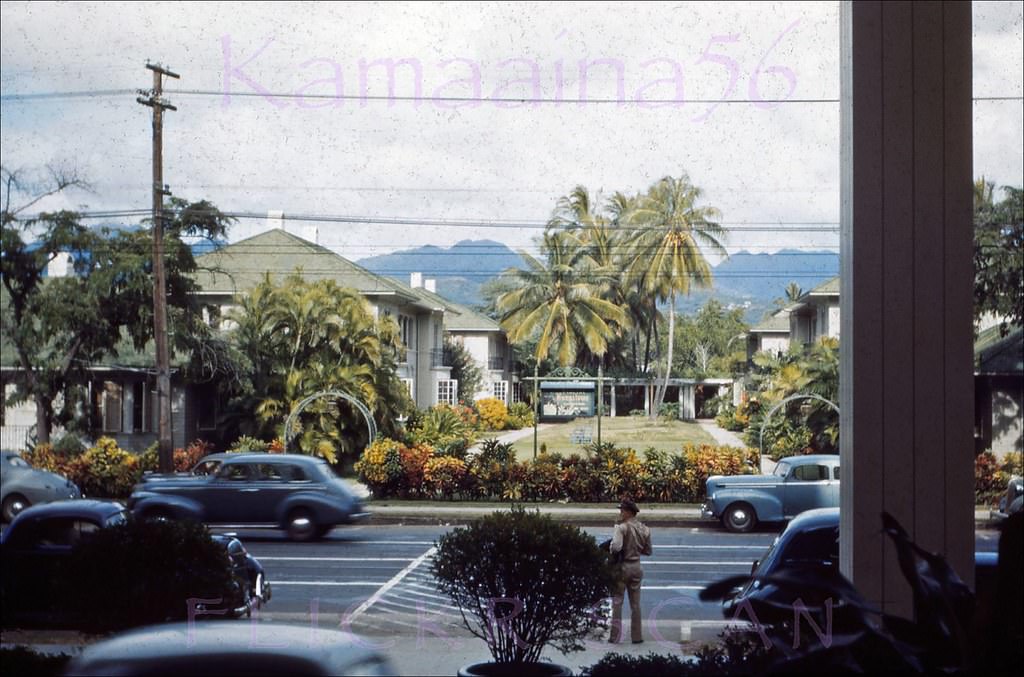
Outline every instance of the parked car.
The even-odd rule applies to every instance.
[[[839,574],[839,507],[808,510],[802,513],[790,522],[781,534],[777,536],[762,558],[753,562],[750,579],[723,603],[723,616],[731,620],[736,614],[738,609],[746,603],[755,611],[759,622],[766,624],[793,619],[792,603],[800,596],[809,605],[815,593],[812,589],[793,590],[795,588],[763,579],[786,572],[794,577],[811,577],[827,581]]]
[[[10,522],[23,510],[32,505],[56,501],[81,498],[81,493],[76,485],[66,478],[55,473],[34,468],[15,451],[3,450],[0,454],[0,464],[3,468],[0,472],[0,504],[2,504],[2,518],[4,522]]]
[[[702,507],[702,515],[706,518],[719,519],[727,530],[734,532],[749,532],[757,523],[788,520],[807,510],[839,506],[839,487],[840,471],[838,455],[808,455],[784,458],[777,465],[774,472],[769,475],[712,476],[706,482],[707,501]]]
[[[1004,495],[1000,498],[998,510],[990,511],[990,518],[1000,521],[1004,520],[1011,515],[1024,510],[1024,480],[1020,477],[1012,477],[1008,482],[1007,490]]]
[[[252,611],[261,609],[271,598],[271,586],[261,563],[247,551],[239,539],[231,534],[212,534],[212,539],[222,545],[231,561],[233,574],[239,583],[239,594],[232,603],[226,606],[228,617],[250,616]]]
[[[76,544],[98,530],[123,523],[128,519],[128,513],[121,503],[84,500],[64,501],[29,507],[18,514],[0,537],[0,558],[3,562],[4,574],[0,579],[0,596],[3,600],[4,620],[25,620],[51,622],[62,617],[61,601],[50,594],[52,581],[59,577]]]
[[[312,632],[309,627],[262,622],[258,624],[199,624],[181,623],[152,626],[133,630],[87,646],[68,665],[64,675],[211,675],[234,674],[286,675],[390,675],[397,674],[385,655],[369,648],[356,635],[325,627]]]
[[[319,538],[336,525],[356,523],[369,517],[361,503],[323,459],[300,455],[245,453],[226,455],[213,475],[146,477],[135,487],[128,504],[134,515],[144,518],[192,519],[210,524],[227,524],[239,527],[283,528],[293,540],[304,541]]]

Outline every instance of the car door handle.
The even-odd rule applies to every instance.
[[[250,493],[257,492],[260,490],[257,488],[248,488],[244,489],[241,489],[240,492],[243,493]]]

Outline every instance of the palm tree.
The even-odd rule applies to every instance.
[[[529,270],[515,269],[508,271],[518,284],[516,288],[498,298],[497,307],[502,314],[500,323],[512,343],[521,343],[537,336],[535,356],[539,362],[553,351],[559,363],[564,366],[574,363],[579,347],[584,346],[596,355],[603,355],[607,349],[608,341],[614,334],[614,325],[624,325],[628,319],[622,308],[602,297],[599,292],[602,276],[582,263],[582,249],[578,238],[564,231],[551,231],[543,236],[542,250],[547,260],[543,262],[524,252],[520,252]]]
[[[727,254],[721,242],[726,232],[715,221],[721,214],[715,207],[697,205],[703,191],[691,184],[685,172],[680,178],[665,177],[653,185],[645,195],[641,195],[625,221],[637,229],[631,239],[632,251],[629,272],[631,276],[646,276],[645,291],[669,302],[668,346],[664,378],[654,398],[658,406],[663,401],[670,375],[673,349],[676,295],[689,293],[691,286],[709,287],[712,279],[711,269],[700,247],[705,246],[724,256]],[[653,406],[650,413],[653,419],[657,414],[657,405]]]
[[[797,283],[792,281],[785,287],[786,300],[791,303],[797,301],[803,293],[803,291]]]

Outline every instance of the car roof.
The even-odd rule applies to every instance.
[[[233,462],[282,462],[280,461],[306,463],[319,462],[323,460],[318,457],[314,457],[298,454],[272,454],[265,452],[258,452],[254,453],[224,453],[222,460],[226,462],[229,460]]]
[[[785,457],[780,460],[779,463],[786,462],[791,464],[798,463],[806,463],[825,462],[829,461],[834,462],[839,462],[840,456],[837,454],[813,454],[811,455],[801,455]]]
[[[125,505],[115,501],[104,501],[89,499],[73,499],[42,504],[28,507],[19,513],[15,520],[68,517],[89,517],[102,521],[111,516],[125,510]]]
[[[838,526],[840,513],[838,507],[828,507],[804,511],[791,520],[785,530],[786,532],[793,531],[806,530],[832,526],[833,527]]]
[[[386,662],[382,655],[369,649],[353,634],[325,627],[311,633],[309,627],[270,622],[250,623],[193,623],[181,622],[135,629],[85,647],[69,667],[68,674],[110,674],[112,670],[120,674],[164,674],[169,666],[199,674],[214,674],[211,669],[234,667],[241,673],[263,666],[265,674],[293,674],[296,668],[307,674],[345,674],[368,664]],[[285,666],[292,668],[290,672],[279,672]],[[382,669],[381,674],[391,674]]]

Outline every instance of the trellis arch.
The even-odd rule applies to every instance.
[[[770,409],[763,420],[759,433],[759,448],[758,463],[759,467],[763,456],[763,434],[773,414],[779,409],[789,402],[800,399],[813,399],[818,400],[830,406],[838,415],[840,412],[838,405],[824,397],[816,394],[795,394],[785,398]]]
[[[327,398],[342,399],[353,405],[362,415],[367,424],[369,435],[369,444],[373,443],[377,436],[377,427],[369,409],[362,401],[343,391],[328,390],[318,392],[303,399],[295,406],[285,421],[285,451],[289,451],[291,443],[295,436],[293,429],[293,424],[305,408],[314,401]]]

